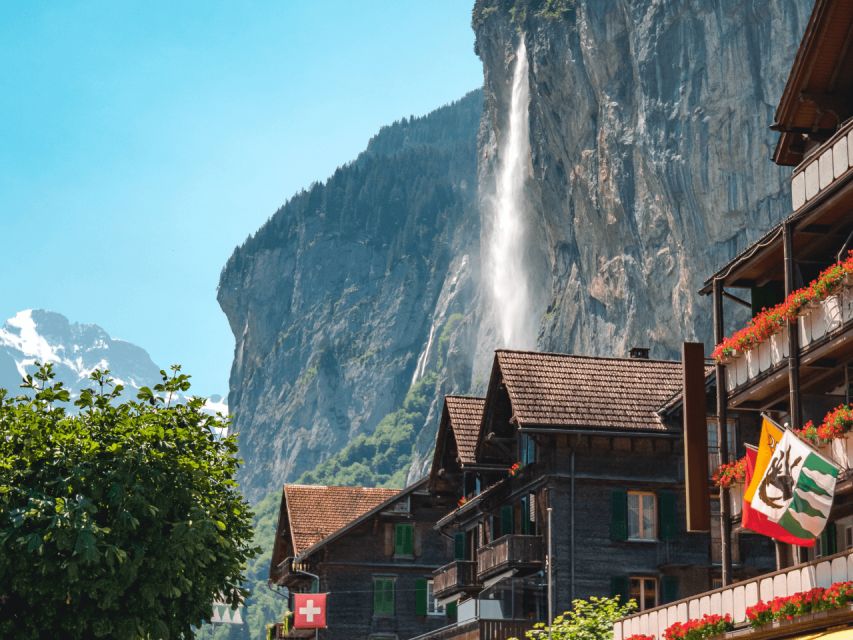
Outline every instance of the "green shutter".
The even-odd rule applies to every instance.
[[[447,604],[445,609],[446,615],[450,621],[456,622],[457,610],[457,604],[455,601]]]
[[[678,600],[678,581],[675,576],[665,575],[661,579],[661,594],[662,604],[673,602]]]
[[[389,616],[394,614],[394,580],[386,578],[374,578],[374,616]]]
[[[835,525],[830,522],[825,528],[820,537],[822,555],[826,556],[834,554],[836,551],[836,544]]]
[[[415,593],[416,600],[415,607],[415,613],[419,616],[427,616],[427,601],[428,597],[427,588],[427,580],[424,578],[420,578],[416,580]]]
[[[466,560],[466,534],[463,532],[457,532],[454,537],[454,560]]]
[[[659,538],[662,540],[671,540],[676,537],[678,530],[676,502],[676,494],[671,491],[660,491],[658,494]]]
[[[611,496],[611,517],[610,536],[612,540],[626,540],[628,536],[627,517],[627,491],[623,489],[613,489]]]
[[[533,529],[532,524],[533,524],[530,520],[530,499],[528,495],[521,498],[521,519],[522,529],[521,533],[527,535],[531,534]]]
[[[409,556],[413,555],[413,524],[404,523],[395,525],[395,555],[402,556]]]
[[[623,604],[628,601],[629,587],[629,580],[627,576],[611,576],[611,596],[620,596],[621,603]]]
[[[505,505],[501,507],[500,516],[501,535],[513,534],[513,509],[512,505]]]

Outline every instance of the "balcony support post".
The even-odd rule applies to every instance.
[[[715,366],[716,382],[716,404],[718,439],[721,463],[728,462],[729,455],[728,446],[728,428],[727,405],[728,401],[726,381],[726,367],[718,361]],[[720,487],[721,565],[721,576],[723,586],[728,586],[732,580],[731,525],[731,518],[728,489]],[[715,344],[719,344],[724,338],[723,297],[723,284],[720,280],[715,278],[712,286],[714,333]]]
[[[790,428],[795,429],[801,428],[802,416],[801,409],[799,371],[800,366],[799,339],[796,322],[788,320],[789,329],[788,336],[789,344],[788,371]],[[794,228],[792,222],[784,222],[783,227],[784,274],[785,296],[789,296],[795,290],[795,281],[793,247],[793,240]]]

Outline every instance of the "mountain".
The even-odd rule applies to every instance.
[[[478,264],[479,215],[476,204],[477,137],[483,95],[478,91],[422,117],[406,118],[380,130],[356,160],[338,169],[328,180],[295,195],[229,258],[220,278],[218,299],[234,333],[236,345],[230,380],[229,401],[244,460],[242,483],[249,496],[258,497],[278,484],[313,469],[360,435],[371,436],[382,418],[400,407],[411,385],[422,380],[437,364],[439,344],[443,348],[442,368],[457,355],[449,350],[449,334],[464,332],[465,301],[474,297],[472,274]],[[470,372],[467,355],[459,360],[453,378],[468,384]]]
[[[392,484],[421,475],[427,468],[442,394],[482,391],[494,347],[508,346],[602,355],[625,355],[631,346],[650,346],[653,357],[676,357],[684,340],[711,342],[711,307],[695,294],[704,279],[789,212],[788,173],[768,160],[776,137],[768,127],[811,9],[809,0],[669,0],[476,0],[471,19],[484,72],[484,89],[422,118],[407,119],[383,129],[356,160],[289,201],[230,257],[220,280],[219,299],[237,341],[228,395],[246,464],[243,481],[253,499],[286,480]],[[498,220],[508,213],[516,216],[509,225]]]
[[[130,398],[141,386],[152,386],[160,381],[160,367],[155,364],[144,349],[127,341],[113,338],[99,325],[71,322],[62,314],[50,311],[27,309],[19,312],[0,327],[0,386],[13,394],[18,393],[22,378],[36,370],[35,362],[52,363],[57,381],[61,381],[74,397],[83,389],[93,386],[88,376],[96,369],[109,369],[116,382],[125,386],[125,392]],[[219,396],[212,396],[207,403],[208,410],[227,414],[229,409]]]

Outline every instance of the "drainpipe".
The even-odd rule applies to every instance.
[[[548,494],[549,504],[547,508],[547,586],[548,604],[548,639],[552,640],[553,608],[553,598],[552,567],[552,508],[550,504],[550,493]]]
[[[802,426],[802,413],[800,393],[800,351],[798,325],[796,321],[788,320],[788,327],[789,331],[788,340],[789,357],[788,362],[789,402],[790,428],[795,430]],[[784,222],[782,229],[784,264],[784,285],[786,298],[793,292],[795,285],[793,241],[794,227],[792,222]],[[788,555],[786,546],[776,541],[777,571],[788,566]],[[791,558],[794,564],[800,561],[799,552],[791,545]]]
[[[726,369],[724,365],[718,362],[715,366],[717,398],[716,403],[718,430],[718,438],[721,463],[727,463],[729,455],[728,446],[728,435]],[[729,496],[729,490],[721,486],[720,491],[721,561],[721,573],[723,587],[730,585],[732,580],[731,532]],[[714,333],[715,344],[719,344],[724,339],[723,305],[723,285],[721,281],[715,278],[712,285]]]
[[[575,449],[573,446],[571,456],[571,464],[570,473],[571,477],[570,486],[570,498],[571,502],[570,519],[570,564],[571,568],[570,579],[570,602],[574,601],[575,597]]]

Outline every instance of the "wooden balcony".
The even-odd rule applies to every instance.
[[[853,355],[853,343],[850,339],[853,334],[853,286],[847,285],[835,294],[805,309],[798,318],[794,328],[798,333],[800,349],[800,373],[801,389],[812,383],[819,383],[825,378],[834,385],[832,365],[844,362]],[[787,386],[788,326],[751,350],[726,362],[726,386],[732,407],[757,405],[761,407],[784,400],[788,391]]]
[[[541,536],[509,534],[502,537],[478,549],[477,554],[478,559],[477,578],[482,580],[509,570],[535,570],[541,568],[544,563],[544,552]]]
[[[792,209],[796,212],[829,190],[832,185],[847,179],[853,170],[853,118],[844,123],[832,137],[812,152],[795,168],[792,178]]]
[[[624,618],[614,623],[614,640],[622,640],[630,636],[640,634],[663,638],[665,630],[676,622],[686,623],[689,619],[698,619],[707,614],[730,615],[737,629],[748,628],[746,609],[754,605],[760,600],[767,602],[775,598],[796,594],[817,587],[827,588],[834,583],[853,579],[853,549],[838,554],[764,575],[652,609]],[[832,616],[833,624],[850,624],[853,620],[853,610],[846,607]],[[784,635],[786,631],[773,628],[769,629],[769,635]],[[806,616],[811,624],[815,623],[812,616]],[[757,632],[752,632],[751,637],[756,637]],[[822,624],[818,619],[818,627]]]
[[[453,596],[462,593],[477,592],[482,588],[476,578],[476,572],[477,562],[471,561],[457,560],[441,567],[434,572],[433,593],[435,597],[441,599]]]
[[[504,640],[511,637],[524,638],[524,632],[532,628],[534,621],[522,620],[492,620],[474,619],[438,629],[416,637],[410,640]]]

